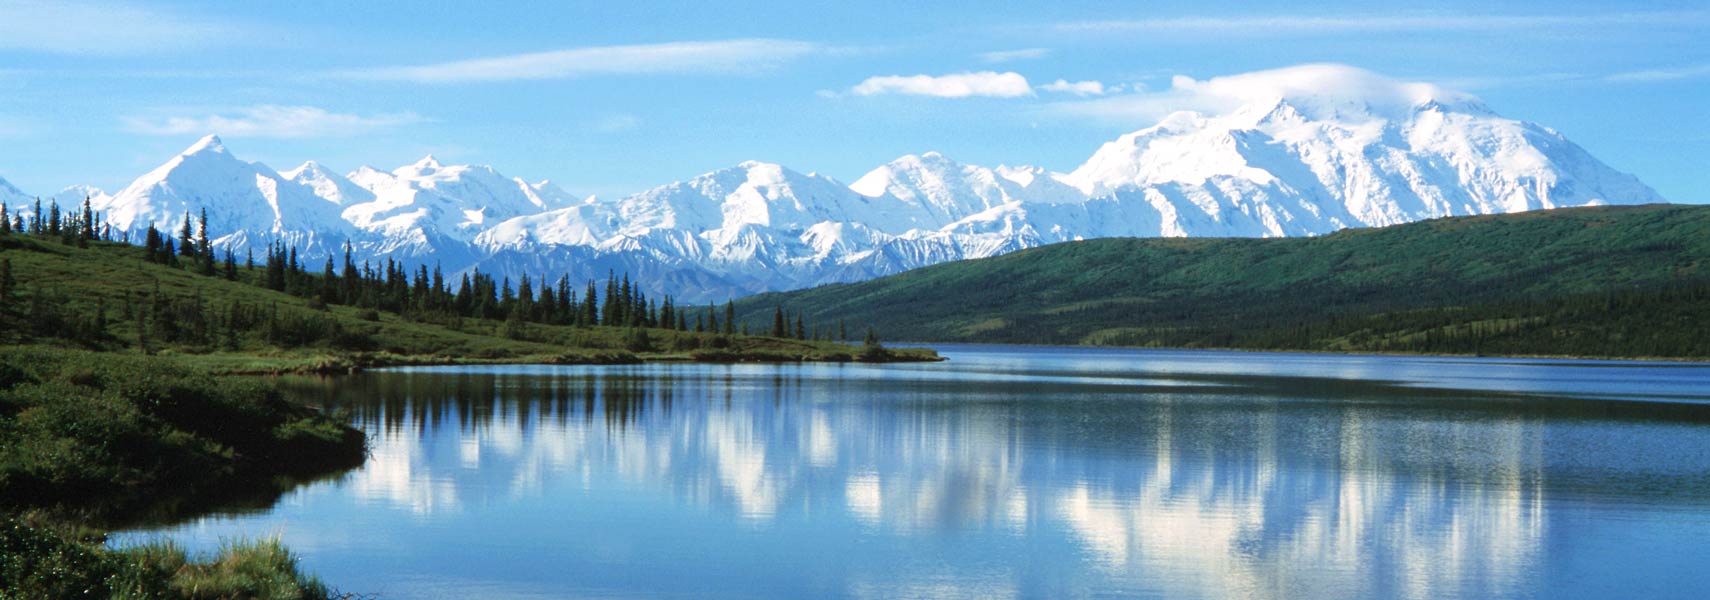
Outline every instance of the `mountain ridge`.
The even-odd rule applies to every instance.
[[[514,277],[546,271],[593,279],[622,264],[642,271],[693,270],[672,279],[699,282],[684,298],[699,301],[874,278],[947,261],[986,257],[1057,242],[1110,237],[1273,237],[1318,235],[1351,227],[1383,226],[1445,216],[1504,213],[1568,206],[1655,203],[1664,199],[1632,176],[1612,169],[1547,126],[1503,118],[1473,97],[1422,84],[1386,83],[1345,67],[1316,65],[1286,75],[1309,83],[1316,78],[1367,82],[1353,90],[1328,91],[1253,75],[1263,84],[1230,109],[1213,112],[1181,111],[1101,145],[1085,163],[1065,174],[1028,166],[989,167],[960,163],[936,152],[903,155],[850,182],[751,160],[612,200],[570,195],[549,181],[532,182],[480,165],[445,165],[432,156],[390,171],[365,166],[341,175],[311,160],[285,173],[238,159],[211,135],[114,194],[89,196],[112,224],[135,234],[151,222],[171,232],[187,214],[207,208],[216,228],[233,232],[216,241],[239,252],[282,239],[313,259],[351,245],[360,259],[436,263],[453,272],[476,268]],[[661,279],[642,278],[645,289],[662,289]],[[544,260],[548,256],[574,257],[585,264]]]

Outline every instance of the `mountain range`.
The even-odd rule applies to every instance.
[[[237,158],[212,134],[113,194],[78,185],[51,196],[64,207],[87,198],[114,228],[137,235],[151,224],[175,232],[185,216],[206,209],[220,245],[242,254],[281,239],[315,261],[350,244],[358,259],[437,264],[450,273],[476,268],[512,277],[568,274],[576,282],[624,271],[653,293],[668,291],[692,303],[878,277],[947,261],[986,257],[1062,241],[1117,237],[1275,237],[1316,235],[1353,227],[1384,226],[1444,216],[1491,214],[1573,206],[1663,202],[1658,194],[1631,175],[1614,170],[1550,128],[1502,117],[1471,96],[1425,87],[1400,97],[1344,91],[1292,92],[1247,100],[1235,108],[1214,113],[1182,111],[1104,144],[1079,167],[1065,174],[1028,166],[985,167],[957,162],[936,152],[899,157],[850,183],[754,160],[617,199],[573,196],[551,182],[509,177],[488,166],[444,165],[431,156],[388,172],[365,166],[343,175],[311,161],[284,172]],[[0,179],[0,199],[17,209],[34,198]]]

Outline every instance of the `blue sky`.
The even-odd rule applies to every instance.
[[[1674,202],[1710,202],[1710,2],[1253,3],[1159,2],[933,3],[602,2],[561,5],[410,2],[138,2],[0,0],[0,175],[30,193],[45,194],[77,182],[114,190],[208,133],[219,133],[234,153],[283,170],[311,158],[344,172],[366,164],[390,170],[431,152],[446,162],[492,164],[508,175],[551,179],[573,192],[616,196],[756,158],[850,180],[901,154],[936,150],[963,162],[1073,168],[1111,137],[1151,125],[1154,110],[1167,109],[1172,76],[1206,78],[1315,62],[1346,63],[1402,80],[1432,82],[1477,95],[1503,115],[1552,126],[1616,168],[1636,174]],[[1091,112],[1080,102],[1111,97],[1147,110]]]

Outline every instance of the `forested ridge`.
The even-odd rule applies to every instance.
[[[1313,238],[1259,239],[1101,239],[1050,245],[992,258],[939,265],[871,281],[748,298],[738,302],[738,315],[761,314],[778,304],[799,307],[809,318],[832,313],[919,341],[1526,355],[1710,358],[1710,207],[1675,205],[1562,209],[1503,215],[1449,218],[1383,228],[1349,230]]]

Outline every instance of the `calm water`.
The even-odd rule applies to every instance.
[[[807,365],[423,368],[290,383],[294,389],[348,408],[374,442],[370,461],[342,479],[301,488],[264,513],[213,516],[175,527],[123,536],[120,543],[165,535],[202,550],[230,537],[276,534],[304,556],[304,566],[344,590],[401,598],[691,597],[1536,597],[1706,597],[1710,585],[1710,366],[1241,353],[946,347],[947,364],[883,366]]]

